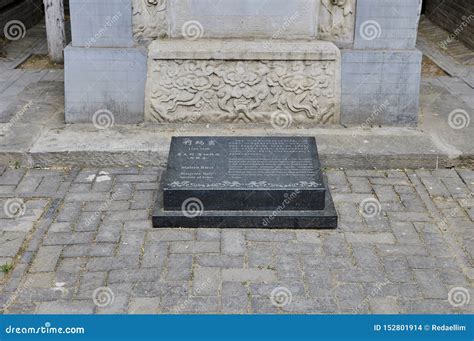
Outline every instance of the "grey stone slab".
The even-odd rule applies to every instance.
[[[182,210],[185,202],[191,198],[202,206],[200,210],[227,210],[231,211],[246,210],[318,210],[324,209],[324,200],[325,192],[315,139],[298,137],[172,137],[167,170],[162,180],[163,200],[164,209],[170,211]]]

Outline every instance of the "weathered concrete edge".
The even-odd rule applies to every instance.
[[[275,130],[258,128],[245,130],[239,129],[228,130],[216,129],[195,129],[190,130],[149,127],[125,126],[115,127],[107,131],[96,131],[88,125],[75,125],[60,129],[53,129],[45,132],[33,143],[32,147],[24,151],[0,151],[0,164],[13,166],[14,164],[31,167],[70,167],[74,166],[87,167],[135,166],[139,165],[165,167],[167,160],[170,140],[172,136],[199,135],[253,136],[258,135],[286,135],[315,136],[318,142],[319,153],[323,167],[332,168],[372,169],[403,168],[427,168],[431,169],[458,166],[472,166],[474,159],[473,155],[451,155],[436,146],[429,135],[420,131],[406,128],[377,129],[364,131],[351,129],[299,129]]]

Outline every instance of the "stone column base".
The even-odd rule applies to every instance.
[[[157,41],[152,42],[149,48],[149,66],[147,82],[145,113],[146,120],[155,122],[224,123],[271,123],[275,126],[336,124],[340,123],[340,76],[341,62],[339,49],[332,42],[312,41],[293,41],[199,40],[195,41],[179,40]]]
[[[422,53],[415,49],[410,50],[342,50],[342,123],[349,125],[362,125],[368,127],[379,125],[410,126],[416,126],[418,119]]]
[[[118,123],[139,123],[143,121],[144,115],[144,95],[147,65],[146,49],[140,48],[89,48],[68,46],[65,50],[65,115],[67,123],[93,123],[100,126],[98,114],[103,113],[102,118]]]

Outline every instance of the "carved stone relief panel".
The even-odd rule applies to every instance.
[[[332,41],[338,43],[344,43],[348,44],[353,42],[354,36],[355,18],[356,0],[321,0],[319,23],[319,31],[318,38],[320,39]]]
[[[156,122],[229,123],[268,123],[280,120],[297,125],[301,123],[307,125],[338,124],[340,120],[340,96],[339,61],[334,60],[308,61],[291,60],[287,61],[271,60],[262,61],[246,60],[241,61],[227,60],[150,60],[148,76],[147,105],[146,112],[147,120]]]
[[[168,36],[167,0],[132,0],[133,12],[133,32],[136,40],[162,38]]]

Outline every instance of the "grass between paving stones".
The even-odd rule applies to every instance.
[[[13,265],[11,264],[5,264],[0,266],[0,271],[5,274],[7,274],[13,269]]]

